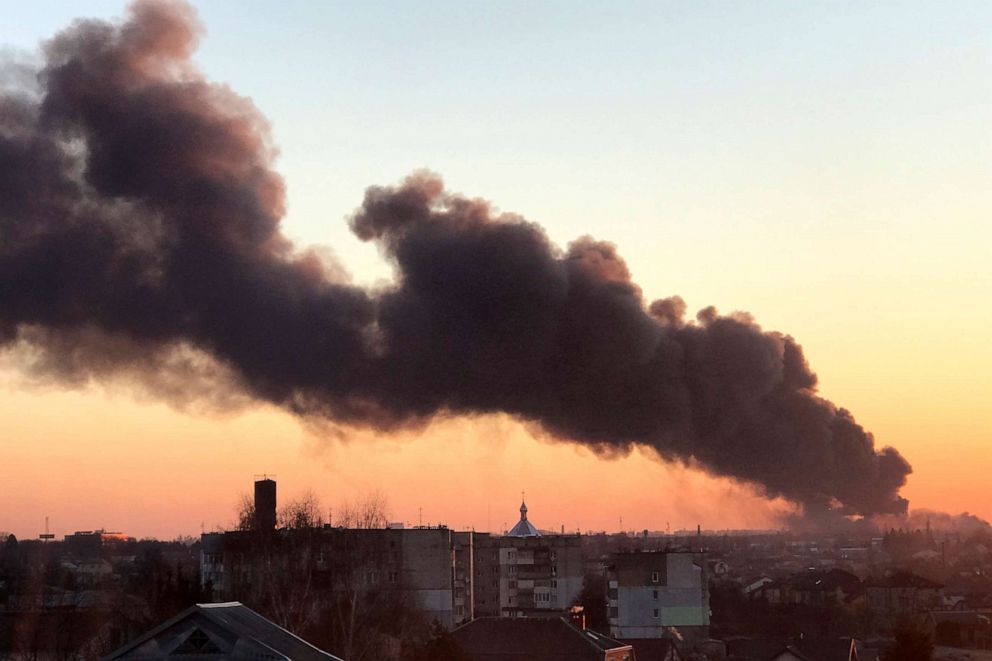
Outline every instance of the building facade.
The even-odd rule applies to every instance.
[[[683,636],[702,637],[708,636],[709,618],[709,593],[705,559],[701,553],[652,551],[635,553],[619,553],[614,556],[608,570],[608,613],[612,636],[622,639],[658,638],[666,637],[668,629],[675,627]]]
[[[488,551],[489,577],[497,576],[496,585],[498,592],[498,612],[489,604],[486,613],[508,617],[556,617],[571,606],[581,590],[583,577],[583,554],[580,535],[543,534],[528,520],[526,503],[521,503],[520,520],[506,535],[493,539],[493,547]],[[488,584],[494,584],[491,577]]]

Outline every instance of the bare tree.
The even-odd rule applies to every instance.
[[[387,499],[381,491],[376,490],[370,492],[353,504],[345,501],[339,509],[339,513],[334,522],[337,527],[365,529],[382,529],[388,526],[388,516]]]
[[[278,523],[280,527],[292,530],[302,530],[319,528],[323,526],[322,507],[320,500],[312,491],[308,490],[299,497],[290,501],[279,510]]]
[[[237,520],[235,526],[235,530],[244,531],[254,530],[256,526],[256,521],[255,504],[253,498],[248,494],[243,491],[236,506],[236,514]]]

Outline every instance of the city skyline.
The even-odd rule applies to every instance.
[[[992,99],[979,80],[990,53],[975,19],[989,9],[966,4],[942,22],[928,22],[924,4],[899,14],[876,6],[842,18],[821,5],[775,16],[707,6],[691,16],[670,5],[644,11],[641,31],[629,12],[595,9],[567,16],[551,4],[534,13],[535,34],[513,24],[511,10],[466,9],[436,25],[423,15],[414,24],[439,41],[406,61],[379,29],[383,5],[344,18],[331,8],[283,16],[268,58],[250,48],[266,30],[264,18],[207,4],[196,8],[207,30],[195,59],[209,80],[229,84],[271,120],[274,143],[283,151],[275,166],[288,184],[288,210],[281,227],[299,246],[328,245],[359,285],[388,281],[392,272],[373,247],[355,240],[343,219],[360,206],[366,185],[393,185],[422,166],[439,172],[450,191],[486,199],[543,226],[558,247],[586,234],[615,243],[648,301],[677,294],[687,301],[690,317],[710,304],[725,313],[747,309],[764,329],[790,334],[802,346],[824,397],[850,410],[881,446],[895,446],[914,467],[902,492],[914,507],[992,517],[985,477],[991,467],[988,369],[992,360],[985,338],[992,320],[980,301],[992,292],[984,219],[992,208],[981,171],[992,162],[992,146],[977,133],[992,111]],[[512,520],[520,490],[525,490],[539,525],[552,529],[627,529],[776,527],[788,503],[762,499],[750,486],[659,461],[641,450],[609,460],[502,415],[443,418],[412,430],[385,433],[314,424],[248,398],[224,402],[190,400],[178,411],[126,376],[95,384],[32,382],[17,351],[6,353],[0,431],[5,437],[4,501],[0,529],[34,537],[48,515],[61,531],[100,528],[164,538],[223,527],[233,519],[237,499],[254,473],[274,473],[288,498],[311,488],[329,507],[377,488],[387,494],[395,521],[435,523],[498,530]],[[69,4],[23,12],[24,30],[0,29],[0,43],[27,50],[80,15],[121,16],[120,2],[85,9]],[[484,26],[488,20],[522,51],[504,60],[475,52],[470,38],[444,37],[461,22]],[[672,60],[699,35],[727,34],[729,42],[706,41],[696,68],[688,71]],[[588,58],[582,75],[566,75],[552,54]],[[607,28],[622,25],[633,30],[632,51],[624,51]],[[312,62],[317,81],[305,88],[296,62]],[[499,72],[482,93],[467,81],[486,72]],[[875,44],[859,41],[865,30],[884,25]],[[539,95],[540,83],[561,82],[560,94]],[[846,58],[827,57],[831,44],[851,46]],[[595,62],[584,43],[597,43],[607,62]],[[796,54],[789,65],[769,66],[786,51]],[[672,37],[662,44],[651,41],[651,27]],[[382,116],[391,103],[409,115]],[[605,89],[612,105],[585,87]],[[734,75],[724,68],[743,55]],[[408,20],[415,11],[391,8]]]

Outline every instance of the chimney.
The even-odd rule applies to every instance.
[[[583,606],[572,606],[569,614],[571,623],[576,627],[582,630],[586,630],[586,618]]]
[[[256,480],[254,484],[255,519],[256,529],[261,532],[269,532],[275,529],[276,523],[276,510],[277,506],[276,495],[276,482],[266,477],[260,480]]]

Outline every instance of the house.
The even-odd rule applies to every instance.
[[[790,580],[789,589],[790,603],[805,604],[820,606],[832,603],[840,604],[863,591],[862,581],[855,575],[843,570],[834,568],[827,571],[811,570],[795,576]]]
[[[632,646],[589,630],[584,630],[572,624],[563,618],[511,618],[481,617],[456,628],[452,633],[454,639],[473,661],[636,661],[635,653]]]
[[[868,657],[862,654],[863,647],[858,640],[850,638],[821,638],[801,637],[792,639],[770,638],[742,639],[727,641],[728,661],[868,661]]]
[[[898,615],[924,612],[941,605],[943,585],[906,571],[897,571],[883,577],[868,579],[865,583],[865,595],[869,611],[878,616],[891,618]]]
[[[683,661],[683,656],[676,645],[674,640],[670,638],[649,638],[645,639],[627,639],[621,642],[629,644],[633,647],[636,657],[638,661]]]
[[[108,655],[102,661],[137,659],[148,660],[174,658],[178,656],[196,655],[217,660],[263,659],[293,661],[342,661],[337,657],[322,651],[238,602],[195,605]]]
[[[925,625],[929,631],[933,632],[937,644],[953,647],[961,647],[987,650],[992,649],[992,620],[989,616],[973,611],[929,611],[925,619]]]
[[[774,582],[773,578],[766,576],[761,576],[754,579],[742,587],[743,594],[747,596],[754,596],[757,594],[762,594],[762,590],[765,586]]]

